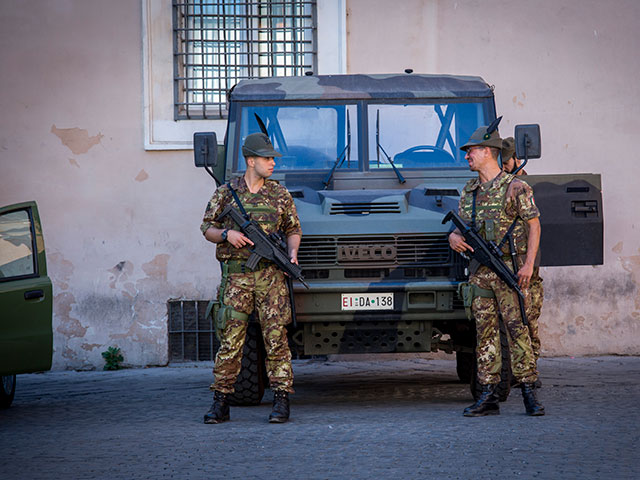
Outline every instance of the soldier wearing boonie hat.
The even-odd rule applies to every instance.
[[[247,165],[245,173],[217,189],[207,206],[201,227],[206,239],[216,244],[216,257],[221,262],[222,278],[218,289],[219,311],[224,315],[216,315],[216,333],[221,343],[214,364],[213,404],[204,417],[204,423],[216,424],[229,420],[229,395],[234,392],[234,385],[241,369],[242,353],[246,335],[249,315],[254,312],[260,324],[266,351],[266,368],[271,390],[274,394],[273,409],[269,417],[269,423],[282,423],[288,421],[290,412],[289,393],[293,393],[293,374],[291,364],[291,354],[288,344],[286,325],[291,322],[291,307],[284,273],[273,264],[262,259],[252,271],[246,266],[252,243],[239,229],[229,216],[216,220],[228,204],[238,208],[240,203],[251,218],[258,222],[267,235],[280,232],[285,236],[291,262],[298,264],[297,255],[302,233],[295,205],[289,191],[274,181],[268,180],[275,167],[274,157],[281,157],[265,133],[255,133],[247,136],[241,148]]]
[[[527,310],[527,316],[533,352],[536,360],[536,365],[540,356],[541,348],[541,343],[539,335],[539,325],[538,320],[540,316],[542,307],[544,294],[543,281],[539,274],[539,266],[535,265],[529,287],[530,299]],[[514,137],[508,137],[503,140],[502,150],[503,170],[507,173],[513,173],[520,165],[520,161],[515,154],[515,141]],[[524,169],[520,169],[516,173],[517,176],[528,174]],[[539,379],[536,384],[539,389],[540,385]]]
[[[487,126],[479,127],[460,149],[465,151],[470,170],[478,172],[478,177],[467,182],[460,197],[459,216],[487,240],[498,244],[510,234],[518,256],[519,269],[518,276],[520,288],[526,289],[531,277],[538,248],[540,232],[539,212],[534,202],[532,189],[525,183],[502,171],[498,162],[503,143],[498,131],[499,118]],[[476,323],[477,339],[476,355],[478,383],[482,384],[482,392],[475,403],[464,410],[464,416],[481,416],[499,414],[499,400],[497,392],[502,364],[501,357],[499,315],[507,329],[513,375],[521,385],[526,410],[529,415],[544,415],[544,408],[537,400],[534,389],[537,378],[537,371],[528,330],[521,317],[516,293],[511,289],[488,267],[481,265],[472,270],[469,281],[475,294],[470,307]],[[449,235],[449,244],[453,250],[461,253],[471,249],[457,229]],[[509,259],[509,242],[505,242],[501,252]]]
[[[261,157],[268,158],[279,157],[283,156],[279,152],[275,150],[268,136],[263,133],[255,133],[247,136],[242,147],[242,152],[244,157]]]
[[[503,139],[502,150],[503,170],[508,173],[513,173],[520,165],[521,161],[515,155],[515,141],[514,137],[508,137]],[[527,173],[524,169],[520,169],[515,175],[526,175]]]

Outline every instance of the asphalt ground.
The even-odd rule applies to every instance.
[[[458,382],[453,357],[449,360],[411,359],[342,361],[296,360],[294,366],[296,395],[292,395],[292,420],[286,424],[268,424],[272,395],[268,390],[261,406],[231,408],[231,421],[220,425],[203,425],[203,416],[211,402],[211,365],[203,363],[156,368],[84,372],[65,371],[18,376],[16,397],[10,410],[0,410],[1,479],[163,479],[167,478],[262,479],[476,478],[498,477],[583,479],[587,478],[640,479],[639,446],[640,357],[545,358],[539,362],[543,387],[538,394],[548,413],[543,417],[526,417],[520,391],[513,391],[497,417],[465,418],[461,411],[472,402],[468,386]]]

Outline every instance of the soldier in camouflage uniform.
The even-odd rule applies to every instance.
[[[535,265],[528,290],[527,305],[526,311],[532,347],[536,362],[536,365],[540,356],[541,344],[539,334],[539,325],[538,320],[540,316],[542,307],[544,294],[543,281],[539,274],[539,266]],[[512,173],[520,166],[521,162],[516,156],[515,151],[515,140],[512,136],[503,140],[502,150],[503,170],[507,173]],[[523,169],[519,169],[515,175],[527,175],[527,172]],[[536,384],[539,388],[539,379]]]
[[[471,170],[478,172],[478,178],[468,181],[460,197],[459,214],[468,224],[476,227],[485,240],[500,243],[510,229],[519,262],[518,283],[523,290],[528,288],[539,244],[540,234],[539,212],[534,202],[532,189],[524,182],[502,171],[498,163],[502,141],[496,128],[479,127],[463,147]],[[481,265],[471,269],[470,283],[475,292],[471,307],[476,322],[478,379],[482,387],[482,392],[476,403],[465,409],[464,416],[481,416],[499,413],[499,401],[495,386],[500,382],[501,352],[499,314],[506,326],[513,374],[521,384],[526,411],[530,415],[544,415],[544,407],[537,401],[534,384],[537,379],[536,366],[528,330],[522,320],[519,308],[517,294],[486,266]],[[451,249],[461,253],[471,249],[457,229],[448,236]],[[504,262],[509,264],[509,241],[503,243]]]
[[[270,423],[283,423],[289,419],[289,393],[293,393],[293,376],[286,330],[286,325],[291,322],[291,307],[284,273],[273,264],[262,259],[253,271],[244,266],[250,255],[249,247],[252,243],[228,215],[220,223],[216,219],[228,204],[238,208],[231,189],[235,190],[240,202],[252,219],[258,222],[267,235],[280,231],[286,236],[289,255],[292,262],[298,264],[297,255],[302,233],[294,202],[288,191],[276,182],[269,180],[275,165],[274,157],[282,156],[273,147],[267,135],[256,133],[246,137],[242,150],[247,166],[244,176],[232,179],[229,183],[218,188],[208,204],[201,227],[206,239],[216,244],[216,257],[221,263],[223,278],[219,295],[222,306],[230,312],[221,331],[217,331],[220,341],[213,372],[215,381],[211,388],[214,392],[213,405],[204,417],[204,423],[220,423],[230,419],[227,395],[234,392],[234,384],[241,368],[242,351],[245,339],[249,314],[255,310],[260,323],[267,356],[266,366],[271,388],[274,392],[273,410],[269,418]]]

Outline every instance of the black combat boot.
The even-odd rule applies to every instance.
[[[273,408],[272,412],[269,417],[269,423],[286,423],[289,419],[290,412],[289,395],[287,391],[281,390],[274,391]]]
[[[230,411],[227,396],[227,394],[218,391],[214,391],[213,402],[212,406],[204,416],[204,424],[218,424],[230,420]]]
[[[536,396],[535,389],[535,384],[531,383],[522,383],[521,386],[524,403],[526,409],[526,413],[531,416],[540,416],[545,415],[545,411],[544,406],[539,403]]]
[[[469,417],[473,417],[491,415],[499,415],[499,399],[496,390],[497,384],[488,384],[486,385],[482,385],[482,392],[476,403],[468,407],[464,410],[463,415]]]

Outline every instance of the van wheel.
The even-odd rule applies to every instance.
[[[249,322],[243,350],[241,369],[240,373],[234,385],[235,392],[228,396],[229,404],[235,406],[246,406],[259,405],[264,395],[266,374],[265,371],[265,353],[260,326],[257,322]]]
[[[0,408],[9,408],[14,398],[16,385],[16,375],[9,375],[0,377]]]
[[[510,354],[506,330],[502,318],[499,319],[500,329],[501,351],[502,364],[501,367],[501,379],[497,387],[497,392],[500,402],[506,401],[509,395],[511,387],[511,381],[512,375],[511,371]],[[472,366],[472,373],[470,383],[470,388],[473,399],[477,401],[480,396],[483,388],[477,379],[477,359],[474,351]]]

